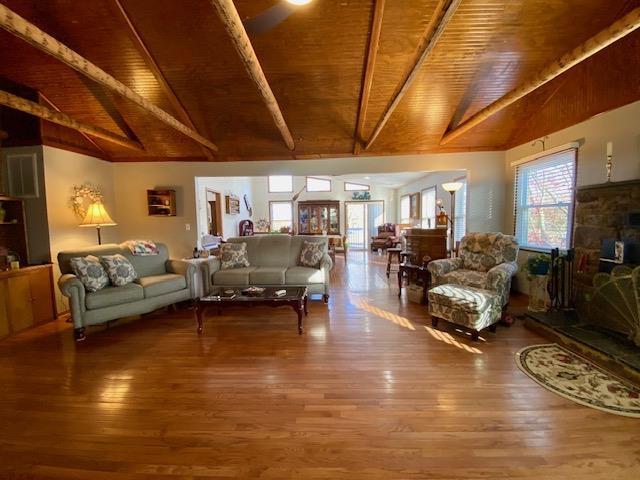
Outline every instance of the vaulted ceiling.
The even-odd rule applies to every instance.
[[[376,1],[370,0],[317,0],[297,9],[276,28],[249,37],[294,139],[295,151],[289,151],[209,0],[119,0],[125,12],[197,131],[220,147],[214,160],[352,156]],[[446,131],[535,75],[538,71],[640,5],[640,0],[463,0],[377,140],[362,155],[502,149],[517,145],[586,119],[593,115],[640,99],[640,29],[624,37],[444,146],[439,142]],[[48,123],[43,130],[44,143],[67,147],[115,161],[148,160],[207,160],[200,145],[157,120],[146,111],[7,32],[0,29],[0,76],[40,91],[50,104],[76,119],[138,141],[146,151],[136,152],[100,139],[90,141],[76,132]],[[5,5],[112,75],[148,100],[180,119],[180,113],[144,56],[115,0],[0,0]],[[442,0],[387,0],[384,6],[379,41],[362,135],[365,142],[414,64],[429,25]],[[274,0],[235,0],[241,19],[250,19],[278,2]]]

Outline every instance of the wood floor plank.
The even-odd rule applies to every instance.
[[[384,257],[352,251],[346,266],[340,257],[334,270],[330,304],[311,302],[303,336],[297,336],[294,314],[287,309],[234,310],[206,317],[204,335],[197,336],[190,311],[160,312],[110,328],[89,328],[87,342],[75,344],[69,324],[58,322],[31,329],[0,343],[0,479],[216,479],[243,478],[280,479],[630,479],[640,474],[640,424],[637,420],[607,414],[572,403],[541,388],[516,368],[513,354],[524,346],[547,341],[517,323],[511,328],[499,327],[497,333],[482,332],[480,343],[455,330],[433,330],[425,307],[398,300],[395,276],[387,281]],[[523,297],[514,297],[513,308],[523,309]]]

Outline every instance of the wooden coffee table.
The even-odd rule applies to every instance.
[[[209,295],[198,298],[194,301],[194,314],[197,324],[197,331],[200,335],[203,330],[203,318],[206,311],[209,307],[215,306],[220,314],[222,310],[223,306],[241,306],[245,307],[264,306],[276,307],[289,306],[297,313],[298,321],[298,334],[302,334],[302,316],[308,314],[307,306],[308,296],[307,288],[303,286],[299,287],[286,287],[270,287],[265,289],[265,291],[258,295],[246,295],[241,292],[245,287],[214,287],[211,291]],[[285,294],[281,296],[275,296],[276,290],[286,290]],[[234,294],[225,294],[229,290],[233,290]]]

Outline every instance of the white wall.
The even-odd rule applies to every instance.
[[[196,177],[198,219],[197,220],[198,242],[208,231],[208,226],[206,192],[207,189],[221,194],[222,208],[222,235],[226,238],[238,235],[238,225],[241,220],[250,218],[243,198],[246,194],[251,206],[253,203],[253,179],[249,177],[227,177],[223,178],[213,177]],[[240,213],[236,215],[227,214],[225,206],[225,195],[234,194],[240,199]]]
[[[293,193],[268,193],[268,177],[253,177],[254,207],[254,222],[260,218],[269,219],[269,201],[290,201],[295,193],[299,192],[306,184],[306,176],[293,176]],[[340,226],[342,234],[346,234],[346,220],[345,201],[353,201],[353,192],[344,190],[344,181],[331,179],[331,192],[311,192],[303,191],[300,195],[298,201],[321,200],[335,200],[340,201]],[[396,222],[396,207],[395,190],[369,183],[370,187],[371,201],[384,201],[384,222]],[[294,207],[294,224],[297,218],[297,201]]]
[[[404,185],[397,190],[397,218],[400,219],[400,198],[407,194],[419,193],[424,189],[436,186],[436,199],[441,199],[445,210],[449,215],[451,211],[451,194],[442,188],[442,183],[451,182],[458,178],[466,176],[466,171],[462,170],[456,171],[436,172],[430,173],[419,179],[408,184]],[[467,208],[467,216],[471,217],[471,213]],[[420,222],[415,225],[420,226]]]
[[[118,223],[113,178],[113,164],[96,158],[46,146],[43,148],[44,164],[44,175],[46,187],[46,204],[49,228],[51,258],[54,264],[54,278],[58,279],[59,271],[57,263],[57,253],[62,250],[97,244],[97,234],[95,228],[82,228],[78,226],[81,221],[75,214],[70,205],[70,199],[73,192],[73,187],[86,183],[90,183],[100,189],[104,196],[103,202],[107,210]],[[102,228],[102,239],[103,243],[119,242],[119,226]],[[68,310],[67,300],[56,287],[56,295],[58,311],[62,312]]]
[[[330,158],[326,159],[240,162],[165,162],[159,163],[131,162],[113,164],[117,219],[121,238],[149,238],[166,242],[173,256],[190,255],[197,241],[198,233],[196,228],[197,216],[195,177],[215,177],[264,176],[276,174],[288,174],[300,176],[406,172],[444,170],[467,170],[469,185],[468,229],[500,231],[504,228],[502,214],[505,183],[504,152],[475,152],[471,153],[431,154],[384,157]],[[146,188],[171,187],[177,191],[177,216],[164,218],[146,216]],[[191,226],[188,232],[185,227],[186,223]],[[254,210],[258,206],[254,200]]]
[[[549,135],[546,144],[546,149],[576,141],[580,143],[577,166],[577,187],[606,182],[606,142],[613,142],[613,158],[612,181],[622,181],[640,178],[640,101],[596,116],[588,120]],[[534,146],[528,143],[508,150],[505,155],[506,199],[504,211],[504,225],[508,233],[513,233],[513,194],[515,170],[509,163],[541,151],[541,147],[539,143]],[[528,287],[525,274],[519,273],[515,283],[518,289],[526,292]],[[530,254],[522,251],[518,262],[523,263]]]

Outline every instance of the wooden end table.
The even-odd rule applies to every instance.
[[[217,309],[220,316],[223,306],[240,306],[244,307],[267,306],[272,307],[291,306],[296,313],[298,320],[298,334],[302,334],[302,315],[308,315],[307,303],[308,299],[307,287],[286,287],[271,287],[267,288],[259,295],[246,295],[241,292],[247,287],[214,287],[211,291],[209,295],[194,299],[194,315],[197,325],[197,331],[200,335],[203,331],[203,321],[204,315],[207,309],[214,305]],[[281,296],[274,295],[277,290],[286,290],[285,294]],[[227,290],[233,290],[234,294],[226,294]]]
[[[428,304],[428,292],[431,282],[431,277],[426,265],[422,266],[415,265],[408,263],[404,263],[399,266],[398,277],[398,282],[399,290],[398,297],[400,298],[402,293],[403,281],[406,275],[408,283],[412,277],[415,277],[422,281],[423,292],[421,304]]]

